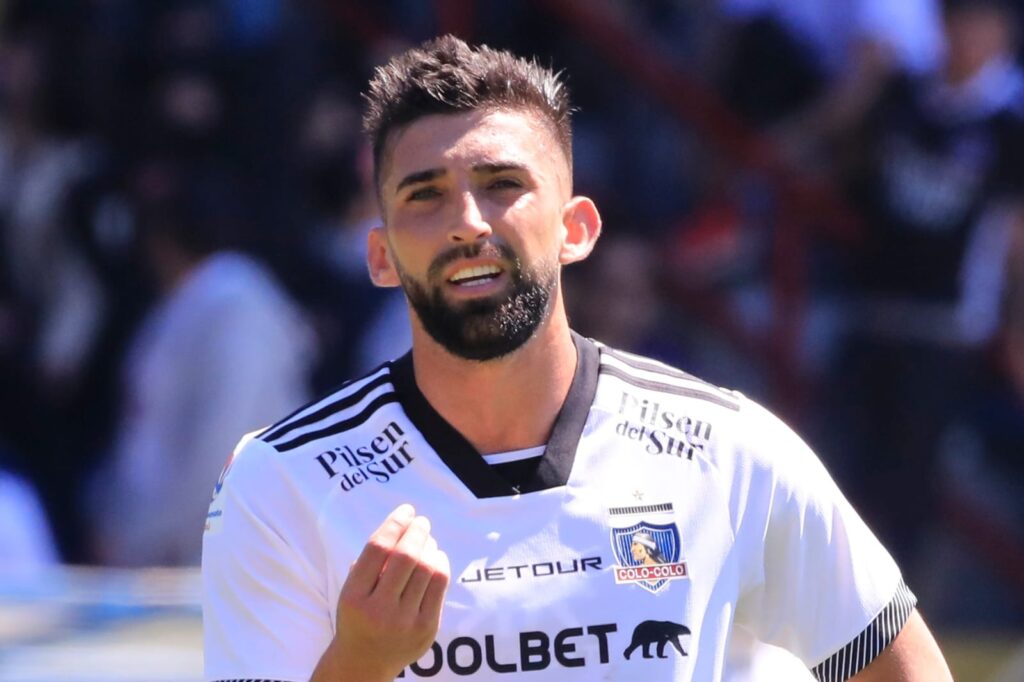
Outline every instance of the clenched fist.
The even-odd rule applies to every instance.
[[[337,629],[334,639],[320,660],[311,682],[363,682],[392,681],[405,666],[417,660],[431,646],[439,627],[442,607],[450,576],[449,560],[431,535],[430,521],[425,517],[416,515],[412,505],[404,504],[393,511],[374,533],[353,565],[341,590],[337,610]]]

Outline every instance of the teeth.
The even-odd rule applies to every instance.
[[[497,275],[501,273],[501,269],[493,265],[480,266],[464,268],[456,272],[449,280],[453,282],[459,282],[464,280],[480,278],[489,278]],[[467,284],[475,284],[478,282],[467,282]]]

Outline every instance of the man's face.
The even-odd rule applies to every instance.
[[[531,113],[519,111],[479,111],[424,117],[395,134],[384,155],[380,189],[385,228],[371,237],[371,271],[375,268],[374,257],[386,258],[388,272],[398,279],[424,329],[438,343],[457,356],[478,361],[502,357],[523,345],[546,319],[558,287],[561,245],[564,239],[563,212],[570,195],[569,165],[549,129]]]
[[[646,547],[638,542],[634,541],[631,544],[631,552],[634,560],[643,563],[648,557],[649,552]]]

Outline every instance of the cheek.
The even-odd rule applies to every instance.
[[[427,224],[423,221],[407,215],[393,222],[391,228],[390,242],[392,254],[401,264],[406,271],[416,271],[417,265],[420,261],[429,260],[429,255],[435,251],[437,238]]]
[[[560,250],[564,230],[562,225],[560,212],[533,200],[522,198],[514,204],[506,209],[504,216],[506,222],[517,226],[516,232],[524,246],[538,253],[549,255]]]

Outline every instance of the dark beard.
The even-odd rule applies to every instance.
[[[444,266],[456,259],[476,257],[485,251],[494,252],[512,266],[510,270],[511,291],[506,294],[454,304],[444,299],[443,282],[428,289],[408,276],[401,268],[397,268],[407,297],[428,334],[449,352],[464,359],[483,361],[500,358],[516,350],[532,337],[547,316],[551,296],[557,281],[557,267],[541,268],[528,273],[510,248],[504,245],[487,244],[460,247],[444,253],[433,262],[428,271],[428,281],[437,281]]]

